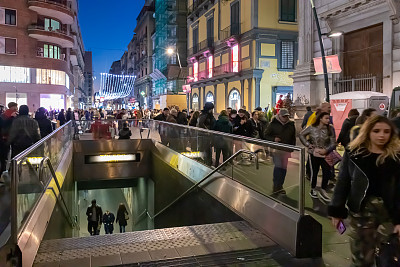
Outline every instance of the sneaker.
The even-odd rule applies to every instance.
[[[266,160],[262,158],[258,158],[258,162],[260,163],[264,163]]]
[[[330,202],[331,200],[331,199],[328,195],[326,191],[324,189],[320,189],[318,192],[319,197],[326,202]]]
[[[311,189],[310,193],[309,193],[312,198],[318,198],[318,195],[315,189]]]

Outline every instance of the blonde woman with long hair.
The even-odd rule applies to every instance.
[[[331,203],[328,209],[328,213],[332,218],[332,224],[339,229],[343,224],[342,220],[349,215],[351,228],[350,234],[353,266],[374,266],[375,258],[375,249],[381,240],[380,233],[386,235],[391,232],[396,233],[400,236],[400,157],[400,144],[394,127],[390,120],[382,116],[371,116],[363,125],[358,136],[349,145],[349,151],[345,153]],[[378,235],[378,226],[380,230]]]

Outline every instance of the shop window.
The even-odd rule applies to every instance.
[[[0,66],[0,82],[4,82],[23,83],[30,83],[30,70],[31,69],[22,67],[4,66]]]
[[[27,94],[25,93],[6,93],[6,103],[14,102],[18,104],[19,106],[22,105],[27,105]]]
[[[232,48],[232,72],[239,72],[239,46],[238,44],[234,46]]]
[[[213,76],[213,56],[209,56],[208,59],[208,78],[212,78]]]
[[[193,74],[194,82],[197,82],[199,77],[198,68],[198,62],[195,62],[193,65]]]
[[[64,95],[60,94],[40,94],[40,106],[45,108],[48,110],[60,110],[65,108],[64,101]]]

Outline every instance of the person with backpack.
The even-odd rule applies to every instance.
[[[131,135],[132,135],[131,130],[130,130],[127,122],[124,122],[123,125],[122,129],[119,132],[119,139],[130,139]]]
[[[26,149],[34,144],[41,139],[40,133],[39,126],[37,121],[29,117],[29,109],[27,105],[21,105],[19,109],[19,114],[13,121],[10,130],[8,138],[8,142],[11,146],[12,152],[12,158],[14,157]]]

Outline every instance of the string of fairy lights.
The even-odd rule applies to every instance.
[[[133,89],[136,76],[126,75],[117,75],[106,73],[101,73],[101,78],[99,96],[104,98],[104,100],[110,100],[127,97]]]

